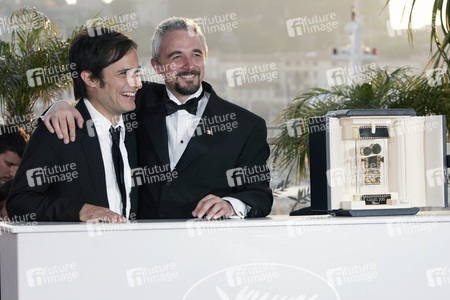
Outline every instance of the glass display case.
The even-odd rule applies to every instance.
[[[416,116],[413,109],[387,110],[350,110],[329,112],[326,116],[309,119],[311,183],[311,207],[313,211],[332,212],[343,215],[368,215],[415,214],[419,207],[430,206],[447,207],[446,142],[445,116]]]

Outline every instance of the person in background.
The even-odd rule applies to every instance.
[[[3,221],[9,221],[9,217],[8,217],[5,204],[12,185],[13,180],[11,179],[3,183],[0,187],[0,220]]]
[[[17,171],[29,137],[22,128],[15,125],[0,125],[0,184],[2,184],[14,177]]]

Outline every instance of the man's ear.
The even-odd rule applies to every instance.
[[[80,76],[86,85],[87,85],[94,88],[95,87],[99,86],[98,85],[99,80],[95,78],[93,78],[93,75],[91,71],[83,70],[85,71],[82,71]]]
[[[162,73],[160,64],[154,59],[152,57],[151,62],[151,63],[155,71],[159,74],[161,74]]]

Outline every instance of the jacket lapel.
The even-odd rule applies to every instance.
[[[131,174],[133,174],[133,169],[138,168],[138,158],[136,136],[136,132],[133,127],[133,122],[130,118],[130,115],[126,115],[126,117],[124,120],[124,124],[126,129],[125,132],[125,139],[124,141],[126,149],[127,149],[128,159],[131,171]],[[131,214],[136,214],[137,212],[138,191],[138,187],[132,185],[130,194],[131,208],[130,213],[130,218],[135,218]]]
[[[134,131],[132,122],[128,121],[128,117],[124,120],[125,128],[125,138],[124,142],[127,150],[129,163],[131,169],[135,168],[138,166],[137,155],[136,134],[135,129]],[[131,127],[131,130],[126,129]]]
[[[169,164],[168,143],[168,138],[165,117],[164,96],[166,92],[166,88],[165,85],[153,83],[146,83],[141,90],[139,90],[136,98],[137,108],[139,110],[138,119],[138,144],[143,145],[150,144],[155,151],[159,159],[162,164]],[[140,155],[149,155],[145,153],[140,153]],[[149,161],[145,159],[144,161]]]
[[[140,124],[144,124],[144,134],[141,134],[141,136],[147,136],[154,148],[156,153],[157,154],[162,165],[170,164],[169,158],[168,147],[168,139],[166,123],[164,106],[151,107],[153,108],[146,109],[142,115],[142,117],[148,119],[144,122],[140,121]],[[143,141],[138,141],[141,142],[146,143]]]
[[[85,120],[82,130],[86,137],[80,137],[83,150],[89,171],[97,197],[107,207],[109,207],[107,198],[106,185],[103,160],[101,153],[100,145],[98,140],[96,131],[90,116],[83,100],[80,100],[76,106]]]

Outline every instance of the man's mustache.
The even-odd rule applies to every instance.
[[[176,75],[177,77],[191,75],[195,75],[199,76],[200,74],[200,72],[195,70],[191,70],[193,71],[185,71],[176,73]]]

